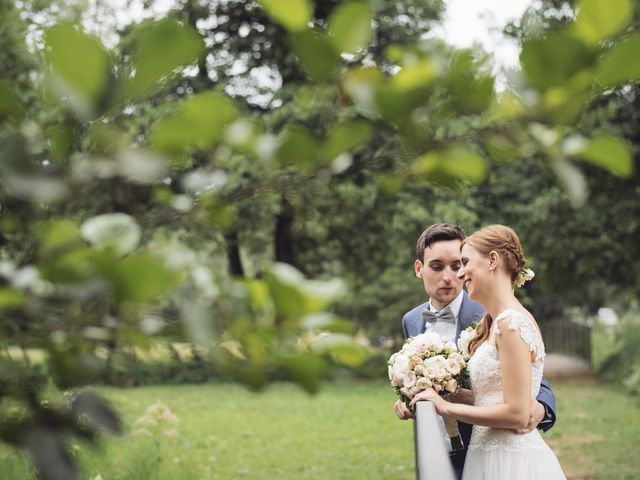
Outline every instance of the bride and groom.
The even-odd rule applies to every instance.
[[[464,480],[525,479],[565,479],[560,464],[537,430],[547,431],[555,424],[555,396],[543,376],[544,345],[536,322],[514,295],[513,285],[522,281],[525,261],[518,237],[511,228],[499,225],[486,227],[467,237],[459,226],[446,224],[435,224],[426,229],[419,238],[416,247],[415,274],[421,281],[430,300],[406,313],[401,322],[405,339],[429,330],[456,341],[462,331],[475,321],[480,322],[468,349],[474,354],[468,363],[472,390],[460,390],[445,400],[431,389],[418,393],[411,401],[431,400],[438,413],[458,420],[464,448],[451,453],[450,457],[457,477]],[[413,413],[403,402],[397,401],[393,408],[400,419],[413,418]]]

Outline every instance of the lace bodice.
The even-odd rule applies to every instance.
[[[517,311],[509,309],[502,312],[495,318],[489,338],[477,349],[469,362],[469,370],[475,405],[487,405],[503,403],[503,388],[498,353],[494,336],[502,334],[501,329],[507,328],[518,331],[523,341],[528,345],[530,350],[534,355],[534,359],[531,364],[531,396],[534,400],[539,392],[543,371],[545,354],[543,341],[536,327],[528,317]],[[501,447],[518,450],[534,447],[538,445],[544,446],[544,442],[537,430],[523,435],[514,434],[510,430],[489,428],[481,426],[474,426],[469,449],[478,448],[488,449]]]

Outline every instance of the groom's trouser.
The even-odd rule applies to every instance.
[[[467,451],[466,447],[462,450],[459,450],[454,453],[450,453],[449,456],[453,466],[455,474],[458,480],[461,480]]]

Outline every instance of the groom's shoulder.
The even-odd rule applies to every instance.
[[[408,320],[417,317],[421,318],[422,313],[427,307],[429,302],[428,301],[418,305],[405,313],[403,317],[403,320]]]
[[[471,300],[466,292],[464,292],[463,301],[461,307],[461,309],[470,315],[474,317],[481,316],[484,312],[484,307],[479,303],[473,300]]]

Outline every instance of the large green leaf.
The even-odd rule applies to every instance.
[[[276,264],[271,271],[265,274],[265,281],[267,285],[277,313],[280,317],[289,318],[298,318],[313,311],[309,306],[309,299],[300,288],[304,281],[304,276],[292,266],[285,264]]]
[[[626,178],[632,176],[634,169],[634,165],[631,150],[628,144],[622,138],[611,136],[601,136],[591,139],[576,155],[580,158],[592,164],[608,170],[615,175]]]
[[[577,36],[590,44],[594,44],[605,38],[609,37],[619,32],[629,25],[633,15],[633,2],[630,0],[580,0],[577,19],[573,27]]]
[[[361,67],[349,71],[345,73],[341,81],[341,86],[344,93],[347,96],[358,106],[361,112],[371,117],[377,116],[378,110],[376,102],[376,92],[379,87],[384,84],[384,77],[381,71],[374,67]]]
[[[525,41],[522,50],[520,57],[526,77],[530,84],[539,89],[544,89],[552,86],[561,85],[581,70],[590,67],[591,57],[586,46],[579,40],[563,33],[553,33],[543,38],[533,38]]]
[[[330,131],[324,146],[324,154],[327,160],[333,160],[343,152],[347,152],[355,148],[368,142],[372,138],[373,132],[373,128],[370,123],[363,120],[343,121],[337,125]]]
[[[276,157],[281,166],[297,166],[305,169],[309,169],[316,165],[319,151],[318,143],[308,130],[301,126],[289,126],[279,135],[279,143],[276,152]]]
[[[351,321],[339,317],[333,314],[326,312],[316,312],[305,316],[301,323],[302,327],[307,330],[318,333],[323,332],[346,333],[353,333],[356,327],[356,325]]]
[[[432,59],[428,58],[424,58],[412,64],[403,66],[391,79],[391,85],[397,92],[406,92],[430,86],[437,77],[439,73],[439,69],[436,62]]]
[[[518,155],[517,145],[508,137],[500,134],[494,134],[486,137],[483,141],[483,145],[490,157],[499,161],[507,161],[515,159]]]
[[[178,282],[180,278],[179,272],[173,271],[159,260],[147,255],[140,254],[127,257],[115,265],[101,265],[102,272],[112,284],[116,297],[119,301],[126,300],[141,303],[149,301],[171,290]]]
[[[333,360],[340,364],[351,367],[355,367],[362,364],[366,359],[368,355],[367,349],[358,343],[349,335],[337,333],[322,334],[315,338],[312,344],[312,349],[317,352],[322,352],[329,353]]]
[[[285,370],[289,377],[310,393],[317,393],[320,387],[320,382],[322,375],[327,369],[327,363],[320,355],[306,354],[289,354],[280,356],[276,359],[276,363]]]
[[[340,56],[338,51],[330,40],[323,34],[317,33],[310,29],[307,29],[291,35],[290,42],[293,50],[299,58],[303,70],[315,81],[324,81],[330,79],[337,73],[340,62]]]
[[[64,96],[70,95],[77,110],[85,115],[92,112],[103,95],[108,82],[111,65],[111,60],[109,55],[97,38],[87,34],[68,24],[59,24],[50,28],[45,34],[45,57],[53,73],[54,89]]]
[[[84,246],[79,248],[75,248],[58,256],[51,258],[45,257],[39,262],[38,267],[39,272],[42,277],[50,281],[58,283],[76,283],[86,279],[95,274],[95,250]]]
[[[445,182],[449,179],[462,179],[471,181],[475,183],[479,183],[485,179],[488,172],[488,167],[485,159],[472,149],[459,145],[454,145],[442,150],[432,151],[420,157],[413,162],[412,171],[415,173],[428,180],[438,182]]]
[[[331,40],[336,49],[341,52],[356,52],[361,49],[365,48],[371,37],[372,12],[367,4],[363,2],[347,2],[339,5],[330,15],[328,23],[329,29],[328,29]]]
[[[205,46],[203,38],[192,28],[173,19],[165,19],[145,26],[138,34],[135,50],[133,56],[133,64],[135,71],[132,77],[125,79],[123,95],[128,96],[135,96],[154,88],[162,78],[178,68],[193,64],[205,53]]]
[[[550,164],[551,167],[567,195],[572,205],[576,208],[582,207],[586,203],[588,196],[588,186],[583,172],[570,162],[562,158],[553,158]]]
[[[92,244],[101,247],[111,247],[120,255],[125,255],[135,249],[139,244],[141,237],[141,229],[135,219],[128,215],[123,213],[111,213],[93,217],[85,221],[82,225],[80,230],[83,238]]]
[[[0,288],[0,310],[11,309],[17,308],[23,305],[25,298],[24,294],[19,290],[12,288]]]
[[[463,113],[480,113],[489,108],[494,97],[494,78],[481,72],[481,66],[471,51],[464,50],[456,53],[451,61],[448,72],[444,75],[443,82],[451,93],[451,106],[457,111]]]
[[[12,83],[8,80],[0,79],[0,120],[5,116],[21,121],[24,116],[24,111],[21,105],[17,99],[16,91]]]
[[[423,105],[429,96],[429,91],[425,88],[406,91],[398,90],[392,85],[385,85],[378,88],[375,92],[376,109],[388,122],[394,122],[408,119],[412,112]]]
[[[640,79],[640,63],[638,60],[638,52],[640,52],[640,32],[637,32],[613,45],[603,56],[596,70],[596,77],[601,84],[606,87],[611,87],[620,85]]]
[[[156,148],[171,152],[187,151],[197,149],[208,149],[222,141],[227,127],[237,118],[238,112],[232,101],[227,97],[221,94],[209,92],[205,92],[191,97],[180,104],[177,111],[160,121],[155,127],[151,135],[151,144]]]
[[[60,219],[48,223],[42,230],[40,234],[40,257],[44,258],[52,253],[76,246],[83,243],[78,226],[71,219]]]
[[[277,313],[280,317],[298,320],[311,313],[321,311],[328,306],[340,295],[344,293],[344,283],[338,279],[324,281],[320,280],[311,280],[305,279],[304,275],[293,266],[283,263],[276,263],[265,275],[265,281],[268,287]]]
[[[310,21],[312,16],[312,3],[308,0],[258,0],[258,2],[272,19],[290,31],[299,31],[305,29]]]

